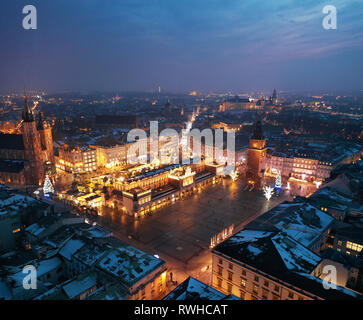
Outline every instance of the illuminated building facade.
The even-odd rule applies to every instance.
[[[222,179],[223,169],[223,165],[211,164],[213,165],[204,164],[202,165],[195,165],[182,167],[179,165],[173,165],[151,171],[129,179],[120,179],[115,184],[115,188],[102,195],[103,199],[103,205],[110,207],[115,208],[132,216],[137,217],[154,211],[192,194],[200,192],[202,188],[208,185],[220,182]]]
[[[256,104],[252,99],[248,98],[241,98],[237,96],[238,97],[232,98],[234,99],[229,99],[223,102],[220,106],[219,112],[223,112],[233,110],[243,110],[256,109],[260,109],[261,107],[262,106],[257,106]]]
[[[63,145],[59,150],[59,155],[56,159],[56,168],[70,173],[77,172],[91,172],[97,170],[97,153],[95,149],[91,147],[86,146],[82,147],[76,147],[72,148],[67,145]]]
[[[263,174],[262,170],[264,169],[264,163],[266,155],[266,140],[263,133],[261,121],[257,121],[254,132],[250,139],[247,155],[246,183],[252,185],[257,189],[262,189],[262,182]]]
[[[97,166],[100,167],[110,168],[115,167],[125,166],[127,163],[127,149],[126,145],[114,145],[110,146],[100,145],[91,145],[90,147],[94,148],[96,151],[97,157]]]
[[[358,299],[360,295],[344,287],[326,290],[322,284],[322,269],[324,265],[324,261],[321,257],[304,246],[294,239],[281,232],[261,230],[244,229],[219,245],[212,251],[212,286],[225,294],[232,294],[244,300],[315,300]]]
[[[52,169],[54,163],[53,146],[53,142],[51,129],[41,112],[37,124],[33,110],[29,107],[27,99],[25,99],[25,105],[22,114],[22,134],[0,134],[0,181],[12,185],[40,185],[44,182],[46,171]]]
[[[338,165],[350,163],[358,161],[362,154],[361,147],[355,144],[343,143],[323,144],[321,145],[312,143],[300,148],[296,147],[296,151],[292,150],[284,152],[267,152],[264,163],[264,176],[266,181],[268,177],[275,179],[278,173],[281,172],[283,183],[291,189],[295,195],[306,196],[315,192],[324,181],[329,178],[331,173]],[[314,149],[314,145],[318,145],[319,149]]]

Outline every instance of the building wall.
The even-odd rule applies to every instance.
[[[26,159],[29,160],[30,169],[28,173],[29,180],[29,184],[40,185],[43,183],[45,176],[45,153],[42,151],[40,137],[39,133],[36,127],[36,121],[30,122],[23,122],[23,140],[24,142]]]
[[[20,170],[22,171],[14,173],[10,172],[0,172],[0,182],[9,185],[25,185],[26,183],[25,174],[25,170]]]
[[[97,164],[99,167],[116,166],[122,166],[126,165],[127,161],[127,149],[125,145],[119,145],[111,147],[94,146],[90,146],[96,149],[97,157]]]
[[[347,282],[349,278],[349,269],[348,269],[342,264],[333,260],[325,259],[321,262],[321,267],[322,269],[327,266],[331,266],[335,267],[336,271],[336,279],[335,284],[339,286],[346,287]],[[324,274],[323,274],[319,277],[324,280]],[[331,278],[332,283],[334,279],[335,278]]]
[[[225,256],[214,253],[212,255],[212,287],[226,294],[232,294],[244,300],[312,300],[313,298],[307,292],[299,291],[277,279],[273,279],[270,275],[264,274],[260,271],[249,266],[235,261]]]
[[[166,293],[166,269],[165,264],[155,270],[144,278],[135,284],[133,287],[129,288],[130,294],[129,300],[154,300],[162,298]]]
[[[25,154],[25,150],[21,150],[5,149],[0,149],[0,158],[3,159],[13,160],[14,159],[21,160],[25,160],[26,158]]]
[[[59,151],[59,156],[56,160],[56,167],[67,172],[81,172],[87,171],[89,172],[97,170],[97,155],[96,150],[91,148],[86,150],[81,150],[71,151],[61,148]]]
[[[0,215],[0,250],[3,249],[8,250],[6,249],[16,248],[17,246],[17,241],[20,237],[22,233],[21,230],[21,222],[20,217],[18,214],[14,215],[8,214],[4,214],[6,215]]]
[[[249,148],[247,154],[247,182],[253,181],[255,187],[259,189],[261,186],[261,175],[262,177],[261,171],[264,167],[264,163],[266,156],[266,151],[265,147],[266,141],[264,140],[260,140],[250,139],[250,143]]]
[[[44,150],[45,159],[43,160],[48,161],[49,161],[54,164],[54,158],[53,145],[53,141],[51,129],[52,128],[48,127],[42,130],[39,130],[40,140],[41,140],[41,144]]]
[[[347,254],[354,256],[358,256],[361,251],[362,253],[363,247],[363,242],[359,242],[347,239],[343,237],[339,236],[339,234],[336,234],[334,238],[333,248],[338,251]]]

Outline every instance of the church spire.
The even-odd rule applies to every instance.
[[[35,121],[35,119],[33,111],[30,107],[29,108],[27,96],[25,96],[25,100],[24,109],[22,113],[22,118],[24,122],[30,122]]]
[[[272,102],[273,104],[277,104],[277,94],[276,89],[274,89],[272,97]]]
[[[43,130],[49,127],[48,126],[48,125],[45,119],[44,114],[43,112],[40,112],[39,115],[37,127],[38,130]]]
[[[263,133],[261,120],[258,120],[256,123],[254,131],[252,136],[251,139],[260,140],[264,140],[265,138]]]

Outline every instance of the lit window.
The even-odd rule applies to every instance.
[[[258,294],[258,287],[255,283],[253,286],[253,293]]]
[[[361,252],[363,248],[363,245],[359,245],[359,244],[348,241],[347,240],[346,246],[347,248],[357,252]]]

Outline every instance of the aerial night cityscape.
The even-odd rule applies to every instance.
[[[88,307],[96,303],[89,300],[117,300],[120,309],[136,318],[211,315],[226,316],[243,308],[247,300],[258,300],[254,307],[265,300],[316,300],[362,301],[363,294],[363,1],[359,0],[117,0],[35,1],[5,0],[0,3],[0,298],[0,308],[7,300],[28,301],[27,306],[53,300],[86,300]]]

